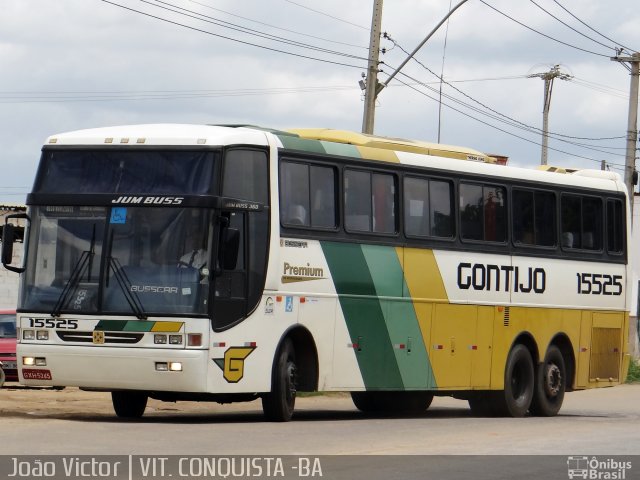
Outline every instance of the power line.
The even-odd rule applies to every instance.
[[[524,123],[500,112],[488,106],[446,81],[440,76],[415,57],[412,59],[426,70],[437,78],[442,82],[448,85],[465,97],[491,112],[508,120],[508,122],[500,118],[493,116],[492,118],[522,129],[538,133],[542,133],[541,129]],[[575,140],[587,140],[598,141],[625,138],[625,136],[600,138],[580,137],[566,135],[555,132],[548,132],[548,135],[554,139],[585,148],[591,148],[568,140],[564,140],[563,138]],[[483,112],[449,95],[444,94],[445,97],[479,113]],[[409,53],[386,33],[386,38],[390,40],[404,52]],[[593,148],[592,149],[601,153],[614,154]],[[436,89],[423,85],[433,91]],[[439,94],[442,95],[441,91]]]
[[[621,90],[615,89],[611,87],[575,77],[573,77],[567,81],[575,83],[577,85],[596,91],[621,98],[628,101],[629,94]]]
[[[105,3],[136,13],[171,24],[209,35],[245,45],[259,48],[265,50],[284,54],[300,58],[353,68],[363,69],[362,65],[356,65],[325,59],[305,55],[254,43],[215,33],[158,16],[129,7],[116,3],[110,0],[98,0]]]
[[[142,3],[190,18],[194,19],[239,32],[265,39],[282,43],[289,45],[313,50],[334,55],[357,59],[365,59],[364,57],[360,57],[335,50],[331,50],[270,34],[219,19],[190,10],[162,0],[137,0]]]
[[[508,135],[541,147],[541,143],[535,141],[508,131],[474,116],[464,112],[443,102],[445,106],[459,113],[480,123],[502,132]],[[549,147],[549,149],[572,156],[601,164],[602,160],[589,157],[565,151],[557,148]],[[422,91],[398,79],[399,82],[412,89],[418,93],[436,102],[438,101],[437,98],[433,97]],[[415,82],[420,83],[420,82],[401,71],[400,74],[410,79]],[[622,166],[621,164],[605,161],[607,164],[611,165]]]
[[[370,28],[345,20],[341,19],[337,17],[318,10],[313,9],[309,7],[298,3],[291,0],[284,0],[287,2],[302,8],[338,21],[358,28],[363,29],[369,32]]]
[[[532,3],[538,8],[557,21],[568,28],[580,35],[598,44],[607,48],[611,48],[615,50],[615,48],[601,42],[585,34],[574,28],[562,20],[557,17],[540,5],[533,0],[528,0]]]
[[[351,44],[346,42],[342,42],[308,34],[309,33],[298,32],[298,31],[276,26],[271,24],[259,21],[235,14],[231,12],[216,8],[194,0],[186,0],[192,3],[196,4],[208,9],[219,12],[250,22],[260,25],[265,26],[286,32],[331,43],[362,49],[367,49],[367,46]]]
[[[246,96],[258,96],[309,93],[324,93],[328,91],[342,91],[360,89],[356,86],[311,86],[305,87],[254,89],[208,90],[179,91],[175,90],[140,91],[119,91],[107,92],[103,91],[89,92],[0,92],[0,103],[49,103],[82,102],[125,101],[138,100],[164,100],[233,97]]]
[[[596,30],[586,23],[579,18],[571,12],[559,2],[556,0],[552,0],[560,7],[571,16],[586,27],[604,38],[619,46],[624,48],[628,53],[632,53],[634,50],[624,46],[624,45],[619,42],[617,42],[605,35]]]
[[[536,33],[544,37],[553,41],[572,48],[588,53],[598,56],[609,58],[610,56],[579,47],[557,39],[539,31],[519,21],[489,4],[484,0],[480,0],[481,4],[482,3],[491,9],[507,18],[523,27]]]

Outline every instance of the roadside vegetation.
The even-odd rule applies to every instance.
[[[626,383],[640,383],[640,360],[636,359],[632,359],[630,363],[629,369],[626,381]]]

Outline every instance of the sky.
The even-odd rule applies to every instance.
[[[43,141],[50,135],[83,128],[142,123],[251,124],[274,128],[320,127],[361,131],[364,102],[359,82],[366,70],[373,0],[28,0],[0,0],[0,203],[23,203],[32,185]],[[548,164],[564,167],[600,169],[602,159],[612,171],[623,173],[629,103],[630,75],[624,64],[610,60],[621,47],[624,55],[640,49],[640,11],[635,0],[470,0],[459,8],[377,97],[374,134],[438,142],[462,146],[509,157],[510,164],[534,169],[540,162],[544,82],[538,75],[557,65],[569,78],[554,81],[550,108]],[[380,81],[384,81],[444,17],[457,0],[383,0]]]

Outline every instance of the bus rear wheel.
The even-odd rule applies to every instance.
[[[566,388],[566,371],[564,359],[561,352],[557,346],[553,345],[549,348],[542,363],[537,368],[534,394],[530,410],[533,415],[550,417],[557,415],[562,405]]]
[[[145,393],[141,392],[127,391],[113,391],[111,393],[114,410],[117,416],[121,418],[141,418],[143,415],[147,405],[148,397]]]
[[[432,402],[433,396],[432,392],[418,391],[414,392],[408,391],[402,391],[398,392],[351,392],[352,401],[359,410],[366,413],[385,413],[389,414],[400,413],[421,413],[427,410]]]
[[[535,380],[533,361],[529,350],[523,344],[517,344],[511,350],[508,357],[505,370],[504,391],[497,395],[496,400],[492,407],[496,414],[503,416],[520,417],[525,416],[531,404],[533,396]]]
[[[282,422],[291,420],[294,411],[297,388],[297,370],[295,356],[295,351],[291,339],[286,339],[283,343],[278,353],[278,357],[274,366],[272,377],[272,388],[270,392],[262,396],[262,403],[265,416],[268,420]]]

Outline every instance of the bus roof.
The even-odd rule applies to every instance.
[[[269,146],[269,134],[274,135],[285,149],[365,159],[444,170],[463,170],[468,173],[491,176],[495,178],[520,178],[535,182],[572,185],[603,190],[626,191],[620,176],[616,173],[590,169],[578,170],[564,168],[546,167],[544,170],[497,165],[494,158],[470,148],[362,134],[343,130],[325,129],[300,129],[278,130],[249,125],[149,124],[141,124],[79,130],[50,136],[45,143],[49,145],[114,145],[199,146],[252,145]],[[473,160],[463,165],[445,161],[448,159]]]
[[[264,132],[254,128],[231,128],[223,126],[190,124],[142,124],[138,125],[127,125],[79,130],[53,135],[46,140],[46,144],[73,145],[148,145],[177,146],[202,145],[215,146],[237,144],[252,144],[266,146],[268,143]]]
[[[396,138],[370,135],[348,131],[324,128],[318,129],[308,129],[290,129],[286,131],[303,139],[323,141],[377,149],[408,152],[456,159],[478,161],[488,163],[496,163],[496,159],[476,150],[470,148],[419,141]]]

